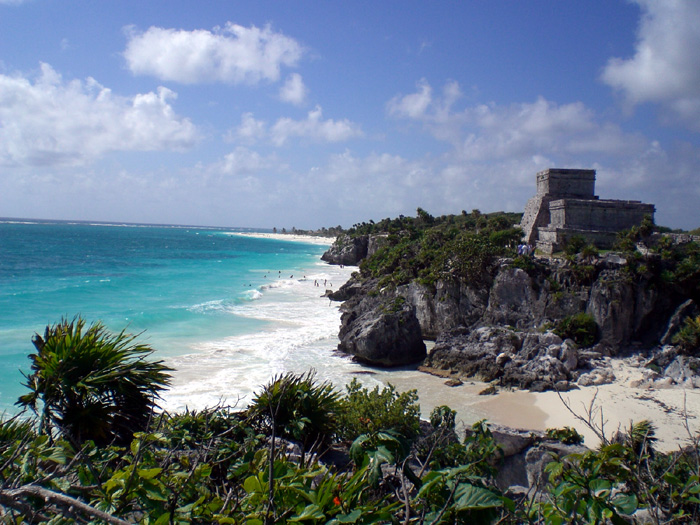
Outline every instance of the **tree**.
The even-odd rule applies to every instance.
[[[134,432],[145,430],[160,392],[170,384],[169,368],[160,361],[153,362],[146,359],[153,351],[149,346],[135,342],[136,336],[125,333],[111,334],[99,321],[87,327],[84,319],[77,317],[70,321],[63,319],[54,326],[47,326],[43,337],[36,333],[32,341],[38,353],[30,354],[32,374],[25,376],[30,393],[20,397],[16,404],[30,408],[40,416],[40,432],[51,435],[54,427],[74,444],[79,445],[91,439],[101,446],[113,442],[125,444],[131,441]]]

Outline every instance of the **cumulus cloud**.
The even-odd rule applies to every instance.
[[[309,112],[305,120],[294,120],[290,118],[281,118],[273,125],[270,131],[272,142],[278,146],[284,144],[290,137],[299,137],[308,138],[321,142],[339,142],[363,135],[359,126],[346,119],[338,121],[331,119],[323,120],[321,107],[317,106]]]
[[[41,64],[41,72],[34,82],[22,76],[0,75],[0,164],[7,166],[71,166],[83,164],[111,151],[183,150],[192,146],[199,138],[198,130],[189,120],[176,115],[169,101],[176,99],[176,93],[162,86],[157,91],[126,97],[116,95],[93,79],[66,81],[48,64]]]
[[[594,156],[623,155],[636,151],[646,140],[638,135],[625,133],[617,125],[607,122],[598,122],[592,111],[579,102],[560,105],[539,97],[534,103],[522,103],[503,106],[492,104],[469,108],[458,116],[465,122],[465,137],[459,150],[465,158],[476,160],[496,159],[505,157],[541,155],[551,157],[556,156],[563,160],[576,158],[582,155]]]
[[[233,141],[237,139],[247,143],[251,143],[264,138],[267,133],[265,121],[255,119],[254,114],[247,112],[241,116],[241,124],[234,132],[229,134],[228,140]]]
[[[424,117],[426,112],[432,101],[432,88],[424,78],[417,84],[418,92],[406,95],[398,95],[390,100],[387,104],[388,111],[391,115],[416,119]]]
[[[189,84],[221,82],[231,84],[256,84],[264,80],[275,82],[279,80],[281,68],[295,66],[303,54],[303,47],[295,40],[266,26],[262,29],[255,26],[245,27],[229,22],[223,27],[211,31],[199,29],[191,31],[152,27],[142,33],[131,27],[127,29],[128,43],[123,55],[131,72],[138,75],[149,75],[165,80]]]
[[[454,104],[462,97],[460,86],[455,82],[448,82],[443,89],[441,96],[434,97],[432,87],[422,80],[416,93],[393,98],[387,105],[388,112],[392,115],[418,122],[437,139],[451,143],[461,158],[476,161],[481,161],[518,156],[532,156],[570,158],[583,154],[624,155],[636,150],[646,141],[640,135],[625,133],[615,124],[608,122],[599,122],[594,113],[581,102],[558,104],[540,97],[536,101],[506,105],[481,104],[457,110]]]
[[[224,175],[237,176],[249,176],[257,174],[264,170],[269,168],[275,164],[273,159],[264,157],[257,152],[248,149],[243,147],[238,147],[232,152],[225,155],[221,162],[214,166],[213,171],[217,172]]]
[[[634,56],[628,59],[614,58],[609,60],[602,74],[603,81],[623,94],[629,104],[634,105],[646,102],[659,102],[667,113],[665,118],[680,121],[696,131],[700,131],[700,56],[700,3],[695,0],[671,0],[660,2],[653,0],[634,0],[643,9]]]
[[[269,129],[266,122],[255,118],[253,114],[248,112],[242,115],[241,124],[227,136],[231,141],[238,140],[248,143],[252,143],[262,139],[269,139],[275,146],[281,146],[294,137],[303,138],[322,143],[333,142],[340,142],[362,136],[362,131],[358,125],[346,119],[337,121],[332,119],[323,119],[321,106],[317,106],[308,113],[306,119],[296,120],[287,117],[279,118]]]
[[[307,93],[307,89],[303,82],[302,76],[297,73],[292,73],[287,79],[284,85],[280,89],[280,99],[295,105],[300,105],[305,101]]]

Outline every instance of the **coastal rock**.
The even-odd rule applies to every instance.
[[[672,343],[672,339],[681,328],[685,320],[690,317],[696,317],[700,312],[697,305],[693,300],[689,299],[680,305],[673,314],[669,320],[666,330],[660,341],[660,345],[668,345]]]
[[[527,486],[531,488],[535,488],[543,486],[547,481],[547,474],[545,471],[546,466],[550,463],[571,454],[582,454],[589,450],[585,447],[580,445],[568,445],[554,441],[543,441],[536,446],[528,449],[525,454],[525,463]]]
[[[355,266],[368,255],[368,249],[369,237],[365,235],[363,236],[352,237],[346,234],[342,234],[336,240],[332,246],[322,255],[321,259],[331,264],[351,266]]]
[[[614,373],[611,369],[599,368],[590,372],[580,375],[577,382],[581,386],[596,386],[613,383],[616,378]]]
[[[398,326],[397,316],[383,318],[386,305],[406,304],[405,322],[414,330],[414,317],[419,326],[420,338],[437,341],[426,363],[430,367],[454,372],[463,377],[474,376],[486,381],[498,380],[500,385],[540,390],[589,384],[601,384],[613,380],[612,372],[606,371],[603,357],[649,348],[662,337],[670,339],[686,317],[697,310],[697,306],[679,291],[652,280],[651,272],[639,271],[631,278],[624,258],[609,254],[597,259],[577,262],[560,259],[533,259],[526,268],[519,268],[511,257],[498,260],[477,280],[462,280],[445,273],[436,282],[414,281],[398,286],[379,287],[377,279],[368,279],[358,272],[338,291],[329,295],[330,299],[344,301],[341,323],[341,347],[361,357],[378,353],[366,347],[381,345],[392,355],[400,356],[403,348],[417,348],[419,336],[415,331],[407,340],[406,328]],[[548,330],[563,319],[580,313],[588,313],[596,321],[598,341],[593,348],[580,348],[572,341],[564,342]],[[360,256],[365,244],[375,250],[382,240],[368,237],[363,241],[344,240],[345,252]],[[396,360],[388,354],[379,361],[392,365],[406,362],[403,357]],[[683,364],[685,373],[672,368],[673,375],[687,379],[688,364]],[[371,334],[385,323],[389,331],[382,336]],[[410,350],[410,360],[418,360],[422,352]],[[656,364],[663,370],[670,364],[670,360]],[[649,264],[661,264],[650,253]]]
[[[339,350],[351,354],[359,361],[371,365],[387,367],[405,365],[422,361],[426,355],[426,347],[421,334],[420,325],[415,314],[415,308],[403,300],[391,299],[391,297],[376,297],[366,296],[356,304],[354,308],[343,308],[341,323]]]
[[[356,266],[365,258],[374,254],[383,245],[386,238],[385,234],[352,236],[345,234],[338,236],[333,244],[322,256],[321,259],[331,264],[351,266]]]
[[[465,328],[459,329],[440,336],[425,362],[425,366],[445,369],[467,377],[476,377],[483,381],[490,382],[496,380],[501,384],[539,391],[550,389],[572,379],[571,370],[574,350],[553,333],[520,333],[514,330],[501,327],[481,327],[471,331]],[[568,359],[569,368],[558,357],[563,355]]]

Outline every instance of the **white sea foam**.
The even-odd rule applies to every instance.
[[[353,267],[342,268],[319,264],[307,270],[304,277],[297,279],[280,279],[246,293],[257,300],[225,305],[228,312],[236,316],[266,321],[267,328],[257,332],[193,344],[191,353],[170,359],[168,364],[175,369],[173,385],[165,395],[164,408],[170,411],[181,410],[186,407],[199,409],[222,402],[244,406],[248,404],[255,393],[273,377],[290,371],[300,373],[315,369],[319,380],[332,382],[340,387],[348,383],[362,368],[346,356],[339,355],[335,350],[338,343],[337,335],[340,323],[339,303],[333,302],[323,296],[331,284],[335,290],[350,277]],[[211,301],[195,308],[224,308],[221,301]],[[379,380],[365,379],[378,384]]]

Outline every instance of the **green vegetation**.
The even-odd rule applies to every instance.
[[[700,315],[694,318],[690,317],[686,319],[683,326],[675,336],[673,337],[672,342],[674,345],[678,345],[682,352],[688,355],[697,355],[700,350]]]
[[[658,234],[660,228],[654,225],[650,218],[646,217],[641,225],[619,233],[615,249],[621,252],[628,261],[628,271],[631,279],[646,278],[653,287],[664,287],[671,293],[677,293],[700,303],[700,244],[696,242],[675,242],[671,237]],[[638,243],[646,247],[646,254],[637,249]]]
[[[590,347],[596,342],[598,335],[598,328],[594,319],[591,315],[584,313],[580,313],[566,317],[559,321],[555,327],[554,332],[563,339],[572,339],[579,345],[583,347]]]
[[[495,257],[507,255],[516,256],[515,248],[521,237],[520,228],[512,226],[520,221],[520,214],[498,213],[483,215],[477,210],[457,216],[452,215],[435,218],[419,207],[415,218],[401,216],[396,219],[385,219],[377,223],[372,222],[356,225],[348,231],[349,235],[381,234],[386,237],[380,249],[360,263],[362,276],[380,278],[380,286],[405,284],[415,279],[429,285],[444,277],[455,278],[472,281],[481,281],[488,277],[489,266]]]
[[[328,444],[339,429],[340,397],[330,383],[317,384],[314,379],[314,374],[310,372],[301,376],[289,373],[276,378],[254,398],[248,411],[248,416],[256,427],[273,435],[300,443],[304,451],[313,446],[320,446]]]
[[[38,353],[30,355],[32,375],[27,376],[26,385],[32,392],[20,397],[18,404],[30,408],[40,416],[40,431],[52,435],[53,428],[78,446],[89,439],[103,445],[115,441],[120,444],[130,443],[134,432],[147,428],[158,393],[170,383],[169,369],[160,362],[152,362],[144,359],[153,352],[150,347],[135,342],[135,336],[124,333],[110,334],[100,322],[87,327],[84,319],[77,317],[70,321],[64,319],[55,325],[47,327],[43,337],[37,334],[32,341]]]
[[[601,433],[601,448],[552,459],[538,488],[538,498],[509,499],[495,483],[504,455],[485,421],[475,423],[461,440],[457,435],[455,411],[446,406],[434,408],[429,423],[420,424],[416,391],[398,393],[394,387],[367,389],[354,380],[343,395],[310,374],[282,374],[262,388],[246,411],[223,406],[178,414],[156,413],[151,401],[145,424],[124,443],[124,434],[110,426],[110,441],[89,439],[59,418],[55,403],[49,412],[35,409],[35,417],[0,418],[0,509],[4,523],[221,524],[323,523],[492,524],[629,523],[631,514],[645,508],[650,523],[696,523],[700,515],[700,458],[697,444],[669,455],[654,451],[654,426],[643,420],[609,440]],[[78,319],[48,327],[33,361],[28,402],[35,393],[59,392],[63,396],[86,400],[85,407],[130,388],[135,371],[157,371],[139,379],[141,391],[158,392],[168,383],[163,365],[147,361],[147,349],[134,344],[131,336],[108,334],[99,323],[86,329],[83,321]],[[74,390],[38,388],[58,363],[49,358],[49,348],[58,353],[58,348],[74,348],[61,354],[73,364],[62,370],[70,375],[79,355],[101,355],[93,364],[118,363],[110,369],[131,372],[115,375],[100,369],[111,381],[97,382],[98,373],[69,377]],[[566,443],[579,443],[583,440],[575,429],[548,429],[547,436]],[[333,460],[339,450],[347,451],[346,460]],[[138,366],[124,368],[136,355]]]
[[[546,430],[546,436],[566,444],[580,445],[584,442],[583,436],[575,429],[567,426],[562,428],[550,428]]]
[[[390,430],[398,433],[409,439],[415,438],[419,431],[419,421],[420,413],[417,394],[415,390],[399,393],[393,385],[389,385],[380,390],[378,386],[371,390],[364,387],[355,378],[346,388],[346,395],[341,402],[342,406],[340,413],[340,438],[349,441],[355,440],[359,436],[366,433],[373,433],[383,430]]]

